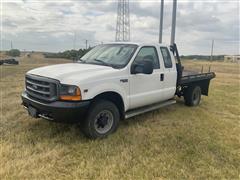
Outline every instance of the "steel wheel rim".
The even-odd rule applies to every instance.
[[[113,115],[111,111],[107,110],[102,110],[104,111],[99,112],[96,117],[94,121],[94,127],[97,132],[97,133],[101,134],[105,134],[106,133],[110,130],[111,130],[111,129],[113,125]]]
[[[195,90],[193,94],[193,103],[196,104],[198,103],[200,96],[200,95],[199,91]]]

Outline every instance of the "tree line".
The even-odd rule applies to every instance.
[[[92,49],[90,48],[86,49],[72,50],[67,50],[63,52],[53,53],[44,53],[44,56],[47,58],[62,58],[74,60],[81,58],[84,55],[90,50]]]
[[[80,58],[84,55],[93,48],[89,48],[87,49],[71,50],[67,50],[62,52],[54,53],[44,53],[44,56],[47,58],[62,58],[67,59],[76,60]],[[210,60],[210,56],[202,55],[189,55],[185,56],[183,55],[179,57],[182,59],[191,60],[197,59],[195,60]],[[21,53],[20,50],[16,49],[12,49],[8,51],[7,50],[6,55],[13,57],[17,57],[20,56]],[[224,55],[215,55],[214,57],[213,55],[213,60],[224,60]]]

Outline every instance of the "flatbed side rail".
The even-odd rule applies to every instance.
[[[210,72],[208,73],[204,73],[193,75],[183,76],[181,79],[181,80],[180,84],[183,85],[199,81],[204,80],[210,80],[216,77],[215,73],[214,72]]]

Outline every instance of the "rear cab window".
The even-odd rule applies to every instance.
[[[167,47],[160,47],[160,49],[163,59],[165,68],[172,68],[173,66],[173,65],[170,53]]]

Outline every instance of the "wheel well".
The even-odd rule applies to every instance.
[[[189,85],[183,86],[184,91],[183,89],[183,94],[185,93],[187,88],[195,86],[199,86],[201,89],[202,96],[203,95],[208,96],[208,95],[210,80],[203,80],[196,82],[188,84]]]
[[[93,100],[96,101],[94,100],[101,99],[108,100],[115,104],[119,110],[121,120],[122,119],[126,118],[125,117],[125,109],[123,100],[120,94],[119,94],[115,92],[105,92],[103,93],[102,93],[96,96],[96,98],[95,96]]]

